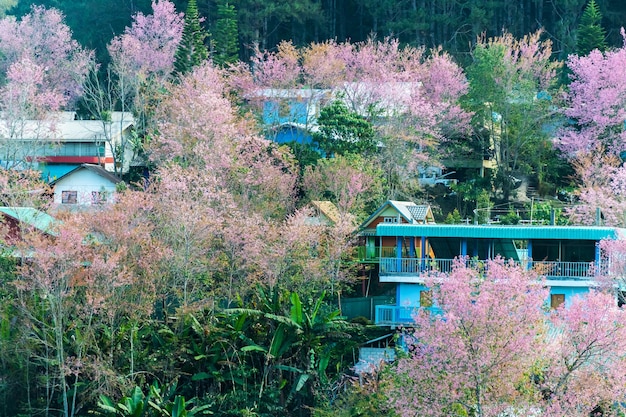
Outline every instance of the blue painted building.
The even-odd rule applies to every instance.
[[[293,123],[285,123],[274,127],[267,130],[267,138],[272,141],[281,144],[297,143],[307,145],[314,145],[312,133],[318,130],[316,126],[308,129],[306,126]]]
[[[396,301],[394,305],[376,306],[375,324],[394,326],[411,323],[413,314],[417,308],[433,308],[431,291],[424,285],[422,273],[430,271],[450,272],[455,258],[466,257],[472,261],[489,260],[499,256],[517,262],[525,268],[533,269],[546,278],[546,284],[550,290],[549,304],[554,309],[565,302],[566,306],[576,294],[583,294],[595,285],[595,277],[607,269],[606,260],[601,255],[598,243],[605,239],[623,239],[626,235],[626,230],[608,227],[572,226],[527,226],[400,224],[382,223],[377,225],[375,234],[379,241],[394,242],[393,249],[379,252],[384,255],[378,259],[378,270],[380,283],[396,283]]]

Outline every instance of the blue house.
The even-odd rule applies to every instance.
[[[550,290],[550,307],[555,308],[564,303],[568,304],[575,295],[585,293],[595,285],[595,277],[606,268],[606,262],[601,255],[598,243],[605,239],[619,239],[626,235],[626,230],[608,227],[574,226],[528,226],[405,224],[381,223],[376,226],[376,236],[382,242],[395,241],[391,250],[382,251],[377,263],[380,283],[396,283],[396,301],[394,305],[376,306],[375,324],[393,326],[410,324],[416,308],[432,308],[432,294],[424,284],[422,273],[429,271],[451,272],[454,258],[467,257],[473,261],[488,260],[500,256],[506,259],[511,259],[526,268],[535,270],[546,278],[546,284]]]
[[[308,129],[305,125],[301,125],[296,123],[287,122],[267,129],[266,137],[276,143],[280,144],[299,143],[297,144],[313,145],[313,138],[312,133],[318,130],[317,126],[314,126]]]
[[[328,94],[325,90],[311,89],[267,89],[259,91],[259,96],[263,99],[261,119],[265,129],[266,138],[274,142],[281,144],[295,143],[305,145],[313,145],[312,133],[318,130],[316,121],[319,114],[319,108],[324,101],[324,97]]]

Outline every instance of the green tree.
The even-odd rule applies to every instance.
[[[319,131],[313,135],[314,140],[318,143],[319,148],[328,156],[351,154],[371,154],[376,150],[375,132],[370,122],[360,115],[355,112],[349,110],[347,106],[341,101],[334,101],[328,106],[322,108],[318,119]]]
[[[521,217],[512,209],[514,208],[509,208],[509,210],[505,215],[501,216],[500,217],[500,223],[504,225],[514,225],[518,224],[521,219]]]
[[[220,0],[217,9],[217,19],[213,33],[212,45],[213,49],[213,62],[220,66],[231,63],[237,62],[238,58],[238,24],[236,11],[234,5],[230,4],[228,0]]]
[[[444,221],[445,224],[460,224],[462,221],[461,216],[459,211],[456,207],[453,211],[449,213]]]
[[[14,7],[18,4],[18,0],[0,0],[0,16],[5,16],[7,11]]]
[[[541,32],[537,32],[518,40],[508,33],[499,37],[480,40],[473,52],[473,63],[466,69],[470,83],[470,93],[466,96],[465,104],[474,114],[473,121],[475,137],[478,142],[474,148],[481,148],[484,153],[493,153],[497,164],[496,174],[494,178],[496,189],[504,200],[508,200],[515,186],[515,179],[522,175],[537,175],[542,165],[541,155],[548,142],[548,128],[555,123],[556,113],[551,99],[558,94],[556,84],[556,71],[560,64],[551,60],[552,49],[551,42],[540,40]]]
[[[586,55],[593,50],[597,49],[604,52],[607,48],[605,29],[601,26],[602,16],[599,7],[595,0],[590,0],[585,8],[579,24],[577,38],[577,54],[581,56]]]
[[[478,224],[487,224],[490,219],[491,209],[493,206],[490,199],[489,194],[486,190],[482,190],[478,196],[476,200],[476,209],[474,210],[475,216],[475,222]]]
[[[204,42],[207,36],[206,32],[201,26],[196,0],[190,0],[187,7],[185,15],[185,21],[182,38],[175,55],[175,61],[174,66],[176,74],[184,74],[189,72],[195,67],[207,60],[208,56],[208,50]]]

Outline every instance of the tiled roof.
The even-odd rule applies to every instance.
[[[409,211],[413,219],[419,221],[424,221],[428,218],[427,217],[429,206],[425,205],[411,205],[406,207]]]
[[[367,227],[375,219],[389,206],[393,207],[400,215],[404,219],[406,223],[413,224],[420,222],[427,222],[430,220],[428,216],[430,209],[430,205],[418,205],[410,201],[404,201],[388,200],[375,211],[361,226],[362,229]]]

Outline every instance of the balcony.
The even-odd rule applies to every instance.
[[[46,162],[53,163],[66,163],[73,164],[90,163],[94,164],[109,163],[113,162],[112,154],[107,156],[106,147],[102,143],[90,142],[64,142],[53,146],[46,147],[39,152],[40,159]]]
[[[379,263],[380,257],[384,258],[395,257],[396,253],[396,247],[374,247],[358,246],[357,251],[358,261],[362,263]]]
[[[456,260],[452,259],[410,258],[398,258],[382,257],[379,261],[379,265],[380,276],[397,277],[413,277],[418,276],[423,273],[436,272],[447,273],[451,272]],[[576,280],[585,281],[600,274],[603,269],[603,264],[598,269],[594,262],[569,262],[547,261],[532,261],[517,261],[516,263],[524,266],[525,269],[531,269],[550,280]],[[487,267],[485,261],[471,259],[467,261],[470,266]]]
[[[375,312],[375,319],[374,321],[376,325],[397,327],[398,326],[408,326],[412,325],[414,321],[413,318],[421,308],[429,311],[432,315],[441,312],[441,309],[434,307],[406,306],[384,305],[377,305]]]

